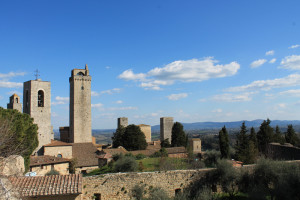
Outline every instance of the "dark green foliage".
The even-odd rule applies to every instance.
[[[115,148],[120,147],[118,146],[123,146],[123,137],[125,132],[125,128],[122,126],[120,126],[120,127],[115,130],[117,131],[113,134],[112,141],[112,147]]]
[[[138,154],[135,156],[136,160],[140,160],[145,158],[147,157],[143,154]]]
[[[145,167],[144,166],[142,162],[140,160],[138,168],[139,171],[143,171]]]
[[[285,134],[285,138],[286,142],[291,144],[295,146],[297,146],[299,143],[299,139],[296,134],[292,125],[288,125],[288,128],[286,133]]]
[[[133,157],[131,157],[125,156],[120,158],[114,163],[114,167],[113,168],[115,172],[132,172],[137,171],[138,167],[138,165],[136,161]]]
[[[165,147],[166,148],[171,147],[171,145],[169,139],[169,138],[166,139],[161,142],[161,147]]]
[[[142,200],[145,192],[145,186],[143,185],[135,185],[132,190],[132,197],[135,197],[136,200]]]
[[[221,155],[221,158],[229,158],[229,144],[228,133],[225,126],[219,131],[219,143]]]
[[[165,148],[161,148],[160,150],[155,152],[155,153],[150,156],[151,157],[168,157],[168,153],[166,149]]]
[[[235,147],[236,151],[236,159],[243,162],[247,162],[248,157],[249,153],[249,140],[247,134],[247,127],[245,126],[245,122],[243,122],[239,133],[237,134],[237,138]]]
[[[52,170],[48,172],[44,175],[46,176],[55,175],[60,175],[60,173],[54,169],[50,169]]]
[[[257,148],[258,148],[257,136],[255,130],[253,126],[250,130],[249,141],[252,141],[254,146]]]
[[[171,146],[174,147],[178,147],[182,146],[186,147],[187,143],[187,136],[184,131],[183,129],[183,125],[181,123],[177,122],[175,122],[172,128],[172,133]]]
[[[158,187],[154,187],[150,186],[147,192],[145,185],[135,185],[131,192],[133,197],[138,200],[168,200],[170,199],[167,194],[162,188]],[[148,198],[144,197],[146,193],[149,193]]]
[[[123,142],[122,146],[127,150],[131,151],[138,150],[142,150],[146,149],[147,145],[147,144],[144,133],[141,131],[140,127],[137,126],[132,124],[126,127],[124,134],[122,138],[122,142]]]
[[[221,158],[221,156],[220,152],[215,150],[210,150],[212,151],[208,151],[205,153],[204,162],[207,168],[208,167],[214,167],[216,165],[217,161],[217,160]]]
[[[278,125],[277,125],[275,129],[275,133],[273,137],[273,140],[271,141],[282,144],[286,141],[285,140],[282,134]]]
[[[273,136],[273,129],[270,125],[271,122],[268,118],[267,121],[265,119],[261,125],[257,134],[258,146],[259,151],[263,153],[265,153],[266,149],[266,145],[271,142],[272,142]]]
[[[113,171],[112,167],[109,163],[109,165],[106,165],[100,168],[93,170],[90,172],[84,175],[85,176],[102,175],[100,174],[112,173]],[[109,162],[112,163],[114,162]]]
[[[37,132],[38,128],[37,125],[33,124],[33,119],[27,114],[22,114],[16,110],[8,109],[3,109],[1,106],[0,109],[0,156],[5,157],[12,155],[20,155],[24,158],[25,166],[25,170],[27,171],[29,167],[30,156],[37,147],[38,145],[38,137]]]

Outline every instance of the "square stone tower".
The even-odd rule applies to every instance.
[[[122,118],[118,118],[118,129],[120,126],[127,127],[128,125],[128,118],[124,117],[120,117]]]
[[[22,113],[22,104],[20,98],[17,94],[13,94],[10,98],[10,100],[8,104],[7,105],[7,109],[13,109],[17,110]]]
[[[171,143],[172,130],[173,124],[173,117],[164,117],[160,118],[160,140],[162,141],[168,138],[170,143]]]
[[[35,80],[31,80],[23,83],[23,113],[27,113],[34,119],[34,123],[38,125],[38,136],[39,144],[37,148],[34,152],[41,156],[42,152],[42,146],[50,143],[54,136],[51,124],[51,83],[47,81],[42,81],[39,79]]]
[[[69,120],[70,120],[69,126],[70,136],[70,141],[68,142],[75,143],[83,143],[92,142],[91,118],[91,77],[89,74],[88,66],[86,64],[85,69],[73,69],[71,73],[71,77],[69,78],[70,86],[70,116]]]
[[[146,142],[151,142],[151,127],[150,125],[141,124],[136,126],[139,126],[141,130],[144,134],[145,136]]]

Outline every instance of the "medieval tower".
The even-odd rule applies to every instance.
[[[42,81],[40,79],[32,80],[23,83],[23,113],[27,113],[34,119],[34,123],[38,125],[38,136],[39,144],[37,148],[34,152],[34,154],[42,154],[41,149],[43,145],[49,144],[54,137],[51,124],[51,83],[47,81]]]
[[[170,144],[171,142],[172,133],[173,121],[173,117],[163,117],[161,118],[160,119],[160,140],[162,141],[166,139],[169,139]]]
[[[69,127],[70,141],[68,142],[75,143],[83,143],[92,142],[91,118],[91,77],[89,74],[88,66],[86,64],[85,69],[73,69],[71,73],[71,77],[69,78],[70,86],[70,118]]]
[[[22,113],[22,103],[20,102],[20,98],[17,94],[13,94],[10,98],[10,100],[8,104],[7,105],[7,109],[13,109],[17,110]]]
[[[120,117],[122,118],[118,118],[118,123],[117,127],[120,128],[121,126],[126,127],[128,126],[128,118],[126,117]]]

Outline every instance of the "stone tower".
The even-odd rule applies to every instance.
[[[164,117],[160,118],[160,140],[162,141],[168,138],[170,143],[171,143],[172,130],[173,124],[173,117]]]
[[[41,155],[42,151],[41,147],[46,144],[49,144],[54,137],[54,136],[51,124],[51,83],[47,81],[42,81],[39,79],[35,80],[31,80],[23,83],[23,113],[27,113],[34,119],[34,123],[38,125],[38,136],[39,144],[37,148],[33,153],[36,154]]]
[[[10,98],[10,100],[8,104],[7,105],[7,109],[13,109],[17,110],[22,113],[22,104],[20,98],[17,94],[13,94]]]
[[[122,118],[118,118],[118,129],[120,126],[127,127],[128,125],[128,118],[124,117],[120,117]]]
[[[91,77],[89,74],[88,66],[86,64],[85,69],[73,69],[71,73],[71,77],[69,78],[70,86],[70,116],[69,121],[70,119],[69,125],[70,141],[68,142],[75,143],[83,143],[92,142],[91,118]]]

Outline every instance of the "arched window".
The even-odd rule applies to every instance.
[[[26,113],[28,111],[29,101],[29,97],[28,90],[26,90],[26,98],[25,96],[26,100],[25,103]]]
[[[18,101],[18,98],[16,98],[16,103],[20,103]]]
[[[84,73],[82,72],[78,72],[77,75],[84,76]]]
[[[62,158],[62,154],[58,154],[57,156],[58,158]]]
[[[38,93],[38,107],[44,107],[44,92],[41,90],[39,90]]]

